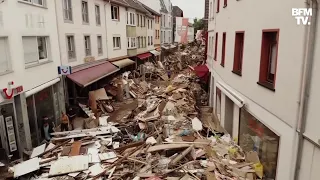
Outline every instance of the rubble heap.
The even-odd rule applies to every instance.
[[[84,179],[159,180],[163,179],[174,180],[204,179],[213,180],[254,180],[263,178],[263,169],[256,152],[244,152],[232,139],[219,124],[218,120],[212,111],[212,107],[198,106],[200,87],[197,82],[195,75],[189,70],[184,70],[169,81],[161,81],[153,79],[146,81],[142,78],[136,79],[126,73],[114,79],[112,84],[103,92],[99,92],[101,97],[92,101],[90,107],[80,105],[88,115],[90,120],[86,122],[87,129],[51,133],[53,137],[50,143],[34,148],[28,160],[17,164],[9,168],[14,177],[22,177],[30,179]],[[191,64],[203,61],[197,48],[187,47],[184,52],[194,54],[197,58],[182,58],[181,68],[185,68],[186,64]],[[156,72],[160,76],[164,76],[163,69],[159,64],[147,64],[149,72]],[[165,61],[177,65],[172,56]],[[117,100],[111,101],[106,92]],[[97,93],[92,95],[93,99],[97,97]],[[94,114],[92,108],[96,108]],[[92,102],[97,102],[93,106]]]
[[[189,66],[194,66],[202,64],[204,64],[206,59],[205,56],[204,51],[205,53],[205,47],[198,45],[193,45],[190,44],[186,45],[180,45],[180,51],[176,51],[172,52],[166,57],[164,59],[163,63],[165,67],[166,70],[168,70],[172,71],[172,73],[176,74],[185,69]]]

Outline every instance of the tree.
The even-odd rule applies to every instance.
[[[193,26],[194,28],[194,33],[196,34],[198,30],[203,30],[205,25],[203,18],[202,19],[198,19],[196,18],[195,17]]]

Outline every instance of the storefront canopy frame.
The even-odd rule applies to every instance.
[[[129,59],[125,58],[127,59],[117,60],[119,61],[114,61],[111,63],[120,68],[123,68],[127,66],[131,65],[135,63],[136,62]]]
[[[153,55],[158,56],[160,55],[160,52],[156,51],[157,50],[154,50],[150,51]]]
[[[79,71],[69,75],[67,75],[68,78],[81,87],[86,87],[95,82],[116,72],[121,70],[111,63],[107,61],[107,62]]]
[[[222,82],[220,81],[219,80],[216,84],[217,87],[227,96],[240,108],[244,106],[245,102],[241,97],[234,92],[226,85]]]
[[[43,90],[46,88],[51,86],[59,82],[60,80],[60,78],[55,78],[57,79],[54,79],[41,85],[34,88],[30,90],[25,92],[25,94],[26,98]]]
[[[149,52],[145,53],[144,53],[137,56],[140,60],[143,60],[148,58],[152,56]]]

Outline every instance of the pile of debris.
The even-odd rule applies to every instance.
[[[142,179],[153,180],[168,179],[173,180],[177,179],[187,180],[191,179],[228,180],[244,179],[248,180],[263,179],[263,169],[256,152],[244,152],[219,125],[213,113],[207,110],[212,108],[197,106],[195,91],[196,85],[193,75],[186,73],[177,75],[171,82],[148,82],[123,76],[119,79],[128,85],[129,94],[135,99],[130,98],[123,102],[114,102],[110,103],[114,111],[109,112],[102,101],[98,99],[98,105],[107,116],[94,116],[88,112],[90,116],[98,121],[98,126],[94,128],[52,133],[53,137],[49,144],[44,144],[34,149],[29,160],[20,163],[8,169],[16,177],[25,177],[31,179],[116,179],[138,180]]]
[[[163,63],[164,65],[166,70],[170,70],[172,73],[176,74],[185,69],[189,66],[194,66],[202,64],[204,64],[206,60],[204,52],[205,52],[205,47],[203,46],[195,46],[190,44],[188,45],[180,45],[180,51],[171,52],[167,57],[166,56]]]

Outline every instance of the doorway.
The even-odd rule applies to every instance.
[[[227,96],[225,96],[225,112],[224,127],[227,132],[231,135],[232,135],[233,129],[233,114],[234,104],[232,100]]]

